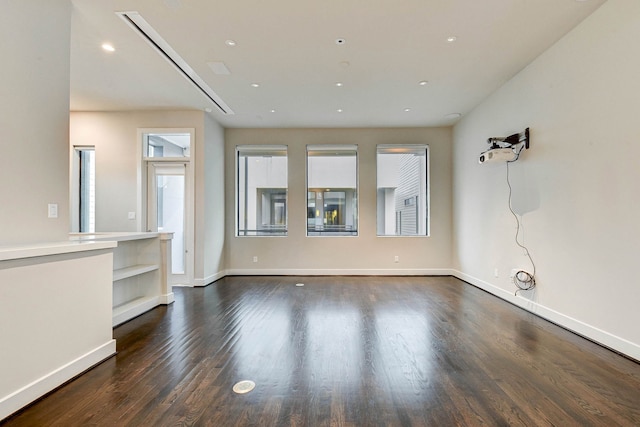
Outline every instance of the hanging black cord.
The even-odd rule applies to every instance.
[[[528,249],[525,245],[521,244],[519,240],[519,235],[521,227],[520,217],[515,212],[512,207],[512,188],[509,175],[509,163],[517,160],[517,156],[516,159],[506,163],[506,173],[507,183],[509,190],[508,205],[510,211],[516,220],[517,227],[515,237],[515,241],[518,246],[524,250],[531,263],[533,269],[532,273],[522,270],[517,271],[513,278],[513,282],[518,288],[515,292],[516,297],[519,291],[532,290],[535,286],[535,276],[536,268],[532,258]]]

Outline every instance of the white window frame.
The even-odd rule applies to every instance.
[[[424,238],[430,236],[431,209],[430,192],[430,185],[431,181],[430,176],[430,152],[428,144],[379,144],[376,148],[376,236],[386,238]],[[426,180],[425,187],[425,199],[422,204],[422,208],[425,213],[424,233],[418,234],[379,234],[378,230],[379,214],[379,196],[380,185],[378,173],[379,173],[378,155],[382,153],[396,154],[410,153],[425,150],[425,174],[424,179]]]
[[[71,150],[70,167],[70,230],[75,233],[80,231],[80,197],[80,151],[93,151],[96,156],[96,148],[92,145],[74,145]],[[94,221],[97,213],[94,208]],[[97,190],[94,185],[94,194]]]
[[[357,144],[315,144],[306,146],[305,157],[305,191],[304,195],[305,211],[305,219],[304,224],[306,237],[315,238],[319,237],[322,238],[330,237],[335,238],[349,238],[358,237],[360,233],[360,215],[359,174],[359,153]],[[355,209],[356,231],[348,234],[343,234],[335,233],[335,234],[319,232],[321,234],[309,234],[308,219],[308,206],[309,180],[309,152],[313,151],[324,151],[337,153],[342,152],[354,152],[356,165],[355,170],[355,194],[356,200]]]
[[[287,185],[284,190],[286,195],[285,222],[285,228],[283,233],[271,234],[256,234],[254,235],[240,234],[240,226],[241,222],[240,215],[240,179],[239,175],[240,171],[239,158],[240,153],[254,153],[257,155],[261,153],[278,152],[284,151],[287,162],[287,170],[289,166],[289,158],[288,145],[245,144],[247,145],[237,145],[234,152],[235,162],[234,174],[235,184],[235,196],[234,200],[235,204],[235,232],[234,236],[241,238],[261,238],[268,237],[275,238],[288,236],[289,222],[289,170],[286,171],[287,178]],[[247,209],[245,201],[245,210]]]

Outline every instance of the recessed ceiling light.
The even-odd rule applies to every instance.
[[[237,45],[236,41],[229,39],[225,41],[225,43],[226,45],[232,47]]]
[[[422,81],[420,81],[419,84],[420,86],[424,86],[428,84],[428,81],[424,80]]]
[[[343,83],[341,82],[337,82],[336,81],[335,86],[340,87],[344,86],[343,85]]]
[[[115,50],[114,46],[108,43],[105,43],[101,46],[103,50],[110,52],[114,52]]]
[[[339,38],[335,40],[335,43],[338,45],[344,45],[346,42],[347,41],[343,38]]]
[[[275,113],[277,111],[275,109],[271,109],[270,111],[271,113]]]
[[[251,83],[251,86],[255,88],[257,88],[261,85],[258,83]]]
[[[338,109],[336,110],[338,113],[342,113],[343,111],[343,109]]]
[[[409,112],[412,110],[409,108],[404,108],[404,112]]]
[[[457,39],[457,37],[455,36],[450,36],[446,38],[447,42],[451,43],[456,41]]]
[[[211,113],[212,111],[212,109],[208,107],[203,109],[205,110],[204,111],[208,113]]]
[[[451,113],[444,116],[445,119],[450,120],[457,119],[461,117],[461,114],[459,113]]]

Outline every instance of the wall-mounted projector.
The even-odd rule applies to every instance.
[[[512,148],[498,148],[494,149],[490,149],[486,151],[481,153],[479,157],[479,163],[492,162],[501,162],[505,161],[507,162],[511,162],[517,159],[517,155]]]
[[[479,163],[481,164],[489,162],[513,162],[518,159],[521,151],[529,148],[529,128],[527,128],[522,132],[505,137],[496,137],[488,138],[487,143],[490,144],[490,148],[479,155]]]

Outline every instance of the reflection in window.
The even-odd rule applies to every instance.
[[[357,174],[357,146],[353,145],[330,146],[326,145],[307,146],[307,236],[354,236],[358,234]]]
[[[145,145],[145,158],[175,158],[190,157],[190,147],[191,135],[188,133],[178,133],[174,134],[162,133],[149,133],[145,135],[144,143]]]
[[[379,145],[377,149],[377,236],[425,236],[429,235],[428,197],[429,193],[427,176],[428,160],[428,147],[424,145]]]
[[[280,236],[287,235],[287,146],[282,146],[236,146],[237,168],[237,236]]]

